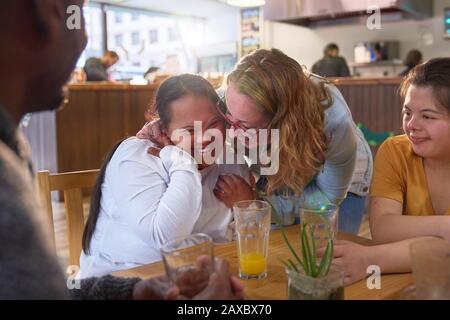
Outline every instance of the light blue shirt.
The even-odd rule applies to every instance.
[[[351,112],[344,98],[338,89],[333,85],[325,85],[329,91],[333,100],[333,104],[325,110],[325,134],[328,140],[327,149],[325,155],[325,163],[321,169],[303,191],[300,200],[299,205],[313,207],[331,203],[339,205],[346,197],[348,190],[364,197],[368,192],[372,173],[372,156],[368,145],[362,133],[356,126],[352,118]],[[319,77],[312,75],[312,80],[316,82],[321,81]]]

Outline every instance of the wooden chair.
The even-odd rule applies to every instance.
[[[55,237],[53,219],[53,214],[51,196],[51,191],[63,191],[66,212],[69,252],[69,265],[79,265],[79,259],[82,248],[82,237],[84,226],[83,201],[82,188],[93,188],[100,170],[89,170],[83,171],[54,174],[51,174],[47,171],[38,171],[37,178],[39,193],[42,205],[47,212],[49,216],[50,229],[53,233],[53,244],[55,244]]]

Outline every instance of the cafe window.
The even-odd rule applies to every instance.
[[[118,12],[115,12],[114,16],[115,22],[116,23],[122,23],[123,21],[123,17],[122,13]]]
[[[118,34],[116,35],[115,36],[115,42],[116,46],[120,47],[123,46],[123,34]]]
[[[149,33],[149,42],[152,44],[158,42],[158,30],[154,29],[156,30],[150,30]]]
[[[132,45],[134,45],[135,46],[140,44],[140,36],[139,32],[132,32],[131,35],[131,41]]]
[[[178,31],[176,27],[170,27],[168,30],[168,35],[169,41],[175,41],[179,40],[179,36]]]
[[[88,41],[86,47],[77,64],[77,67],[83,67],[87,59],[91,57],[100,57],[103,53],[104,42],[103,37],[102,12],[101,8],[98,4],[90,3],[89,5],[85,5],[83,8],[84,18],[85,16],[86,32],[88,37]]]
[[[204,37],[205,29],[205,23],[204,19],[189,17],[183,17],[142,10],[138,10],[109,5],[106,7],[108,49],[116,51],[120,57],[120,61],[109,70],[115,80],[130,79],[142,75],[152,66],[160,68],[160,72],[165,73],[176,74],[189,72],[193,73],[197,72],[198,60],[195,51],[191,48],[201,45]],[[118,12],[122,15],[124,20],[120,23],[116,23],[115,16]],[[119,34],[123,36],[122,43],[115,38]],[[139,22],[133,22],[133,15],[138,18]]]
[[[132,21],[136,21],[139,20],[140,16],[140,14],[133,12],[131,15],[131,19]]]
[[[198,73],[219,73],[223,74],[228,72],[232,70],[237,61],[236,55],[230,54],[228,55],[221,55],[215,56],[199,57]]]
[[[125,8],[113,5],[101,5],[95,2],[89,2],[83,9],[85,17],[88,40],[87,46],[76,65],[81,69],[89,57],[100,57],[103,53],[105,48],[116,51],[120,58],[119,62],[109,70],[114,80],[121,80],[130,79],[144,74],[150,66],[158,67],[161,73],[177,74],[189,72],[194,73],[198,71],[198,59],[194,48],[202,45],[205,37],[205,19],[190,17],[183,17],[155,12]],[[106,13],[107,44],[104,43],[104,26],[102,6]],[[133,22],[133,16],[138,18],[139,22]]]

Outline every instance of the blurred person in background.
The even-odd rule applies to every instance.
[[[144,79],[146,79],[149,83],[153,83],[154,82],[160,68],[152,66],[144,73]]]
[[[330,43],[325,47],[324,52],[324,57],[320,60],[315,63],[312,68],[312,73],[319,75],[323,77],[350,77],[350,72],[346,61],[344,57],[339,56],[339,48],[335,43]]]
[[[118,54],[114,51],[106,51],[103,56],[99,58],[93,57],[89,58],[86,62],[84,67],[84,71],[86,74],[86,81],[109,81],[108,69],[117,63],[120,59]]]
[[[414,49],[414,50],[409,51],[404,62],[405,67],[407,68],[398,75],[404,77],[414,68],[414,67],[422,63],[423,57],[422,53],[418,50]]]

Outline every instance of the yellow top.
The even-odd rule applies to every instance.
[[[428,188],[423,162],[423,158],[414,153],[411,144],[406,135],[400,135],[387,140],[382,144],[377,152],[375,160],[373,177],[370,196],[373,197],[382,197],[398,201],[403,204],[403,215],[435,215]],[[450,207],[446,212],[441,214],[450,214]]]

